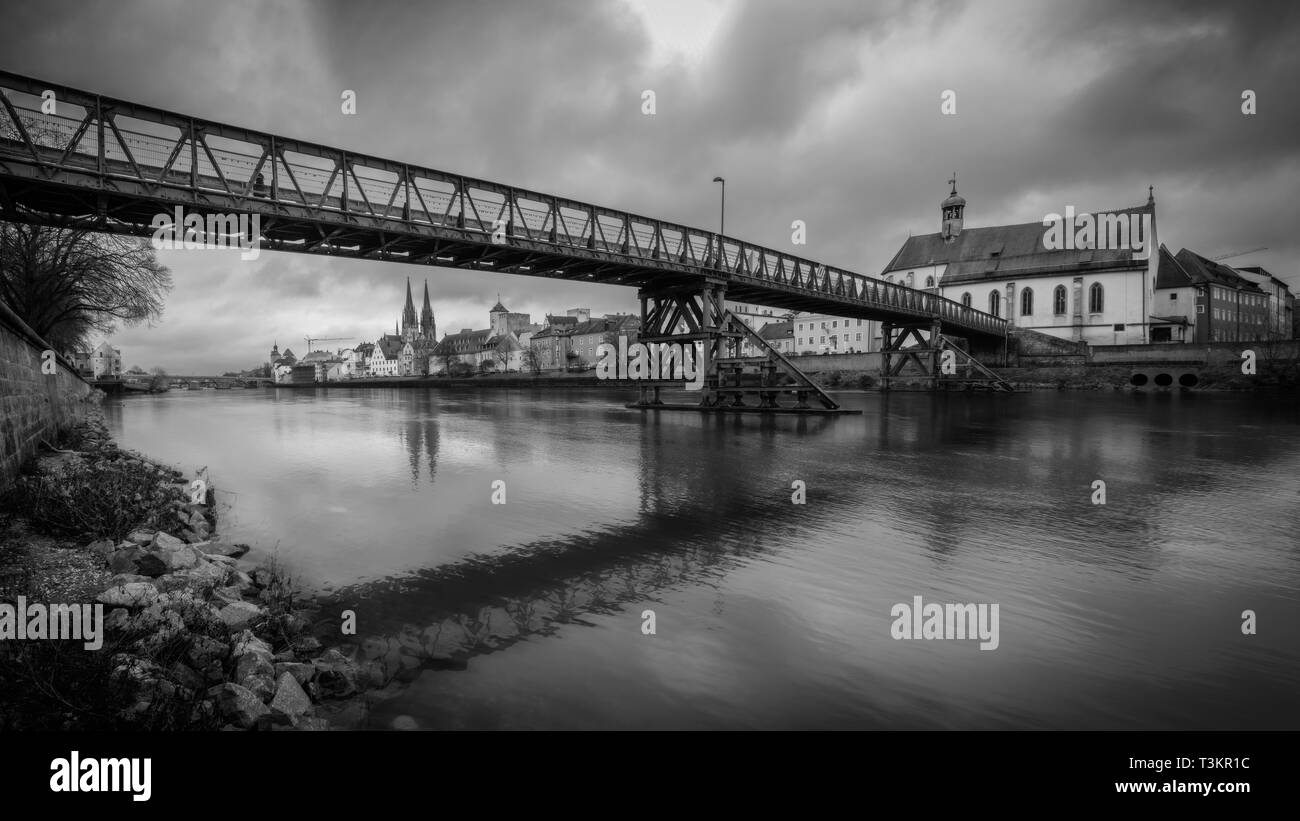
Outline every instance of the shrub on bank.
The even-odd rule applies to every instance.
[[[179,487],[171,484],[172,472],[138,459],[92,460],[74,459],[42,472],[20,477],[7,505],[22,512],[37,529],[48,534],[83,541],[102,539],[121,541],[134,528],[158,530],[172,523],[175,503],[185,501]]]

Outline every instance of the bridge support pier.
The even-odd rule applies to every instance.
[[[690,410],[713,412],[792,413],[860,413],[844,409],[766,341],[725,308],[726,281],[710,278],[701,282],[639,291],[642,327],[637,342],[660,349],[651,362],[663,361],[669,346],[695,368],[683,370],[681,378],[664,379],[665,374],[655,374],[658,384],[641,384],[639,400],[627,407],[643,409]],[[697,403],[665,403],[660,396],[660,387],[686,388],[688,398],[697,384],[699,397]],[[757,357],[742,356],[743,342],[748,341],[761,352]],[[782,405],[778,398],[787,395],[797,399],[794,405]],[[821,407],[810,406],[808,399],[815,398]],[[746,402],[746,396],[757,397],[755,402]]]
[[[942,323],[936,318],[927,322],[923,321],[903,323],[882,322],[882,361],[880,391],[885,392],[892,390],[895,382],[920,381],[931,391],[959,386],[966,389],[979,387],[1010,392],[1014,390],[1011,385],[982,364],[942,333]],[[945,372],[944,353],[951,352],[951,369]],[[909,365],[915,366],[911,373],[905,372]],[[909,340],[914,344],[907,348]]]

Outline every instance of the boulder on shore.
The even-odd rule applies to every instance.
[[[211,688],[207,691],[209,697],[213,698],[222,717],[239,727],[246,729],[252,728],[264,716],[269,715],[270,711],[256,695],[240,685],[227,682]]]
[[[159,591],[151,582],[134,582],[109,588],[98,595],[95,601],[113,607],[146,607],[158,599]]]
[[[186,546],[183,541],[169,534],[160,531],[154,537],[152,545],[155,550],[163,551],[172,550]]]
[[[141,553],[139,548],[134,548],[116,550],[108,555],[107,564],[112,573],[136,573],[136,559]]]
[[[157,554],[153,553],[144,553],[137,557],[135,561],[136,571],[140,575],[152,578],[160,576],[167,572],[168,568],[167,562]]]
[[[240,601],[229,604],[221,608],[217,615],[233,631],[239,631],[250,627],[265,618],[265,612],[258,606],[249,602]]]
[[[276,684],[275,694],[270,704],[271,711],[276,717],[287,719],[291,724],[294,719],[307,713],[312,709],[312,703],[294,676],[289,671],[281,674]]]

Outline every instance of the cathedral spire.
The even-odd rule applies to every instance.
[[[423,303],[420,316],[420,326],[419,328],[420,336],[428,340],[433,340],[436,336],[434,318],[429,296],[427,278],[424,285]]]
[[[401,335],[406,338],[409,339],[418,333],[417,319],[412,297],[410,281],[408,276],[406,292],[406,299],[401,321]]]

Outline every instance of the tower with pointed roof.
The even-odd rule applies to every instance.
[[[490,310],[490,325],[493,336],[504,335],[508,330],[508,325],[507,321],[509,312],[503,305],[498,294],[498,299],[496,303]]]
[[[949,181],[952,187],[950,194],[941,204],[942,221],[941,226],[941,236],[945,242],[953,242],[961,233],[964,220],[964,208],[967,201],[957,193],[955,186],[956,171]]]
[[[408,276],[406,294],[406,299],[401,321],[401,329],[400,334],[405,341],[413,341],[419,334],[419,327],[411,293],[410,280]]]
[[[424,284],[424,288],[423,303],[420,316],[420,321],[419,334],[422,339],[431,342],[436,340],[436,327],[433,312],[431,306],[428,288],[427,279]]]

